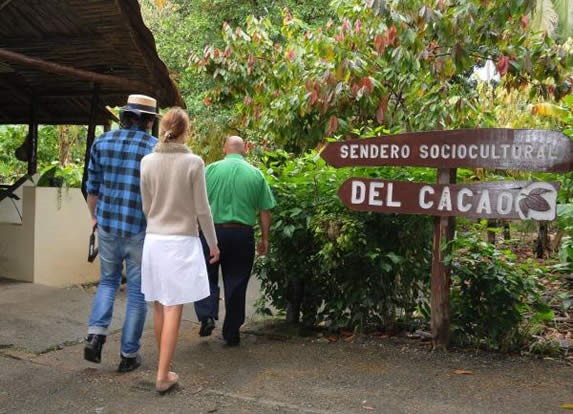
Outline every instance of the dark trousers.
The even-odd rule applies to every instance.
[[[201,239],[206,259],[210,286],[210,296],[195,303],[195,309],[197,316],[200,321],[210,317],[218,320],[220,290],[218,285],[219,277],[219,265],[221,268],[224,288],[225,304],[225,314],[223,326],[223,339],[228,340],[239,336],[239,329],[245,320],[245,312],[246,292],[254,261],[255,249],[254,230],[250,227],[224,227],[216,225],[216,231],[220,253],[220,261],[214,264],[209,264],[209,248],[202,234]]]

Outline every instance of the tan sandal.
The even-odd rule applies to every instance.
[[[163,394],[167,392],[173,388],[178,382],[179,378],[177,374],[174,372],[169,372],[168,375],[168,379],[164,380],[157,380],[156,383],[156,391],[161,394]]]

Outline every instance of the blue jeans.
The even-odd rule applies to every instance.
[[[126,266],[127,288],[127,300],[125,320],[122,328],[121,347],[121,354],[125,357],[136,357],[141,345],[140,341],[143,331],[147,311],[147,307],[144,296],[141,291],[141,261],[145,232],[129,237],[120,237],[98,229],[98,235],[101,275],[88,324],[88,334],[96,334],[107,335],[112,318],[114,302],[121,283],[124,260]]]

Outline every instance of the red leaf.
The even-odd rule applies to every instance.
[[[328,85],[333,86],[337,84],[337,81],[335,76],[333,72],[329,71],[327,71],[324,78],[325,81]]]
[[[251,74],[255,65],[255,58],[253,55],[249,55],[247,62],[247,74]]]
[[[358,92],[361,88],[362,87],[358,84],[354,84],[351,86],[351,90],[354,97],[356,97],[358,94]]]
[[[387,110],[388,102],[388,98],[387,96],[383,96],[380,100],[376,113],[376,118],[379,124],[383,124],[385,119],[385,113]]]
[[[507,56],[501,55],[499,58],[496,66],[498,71],[500,74],[500,76],[503,76],[508,72],[509,68],[509,60]]]
[[[384,52],[386,45],[386,37],[380,34],[376,34],[374,40],[374,46],[377,52],[380,54]]]
[[[394,46],[396,42],[396,28],[397,27],[393,26],[387,31],[388,44]]]
[[[362,87],[363,86],[369,93],[373,92],[374,88],[373,84],[370,78],[368,77],[366,77],[361,80]]]
[[[312,106],[317,100],[318,96],[318,92],[315,90],[313,90],[310,95],[309,104]]]
[[[335,115],[331,115],[328,122],[328,126],[327,128],[326,135],[330,136],[331,135],[338,129],[338,125],[339,125],[338,119]]]

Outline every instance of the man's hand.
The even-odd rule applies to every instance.
[[[269,245],[269,237],[271,221],[271,214],[269,210],[263,210],[259,212],[260,218],[261,239],[257,247],[257,254],[262,257],[268,253]]]
[[[259,256],[263,256],[267,254],[268,252],[269,244],[268,239],[261,239],[257,247],[257,253]]]
[[[89,213],[92,220],[92,228],[96,226],[97,226],[96,209],[98,199],[98,195],[88,194],[87,197],[87,204]]]
[[[213,264],[219,261],[220,253],[220,251],[218,247],[216,245],[215,247],[210,249],[210,258],[209,263],[212,264]]]

